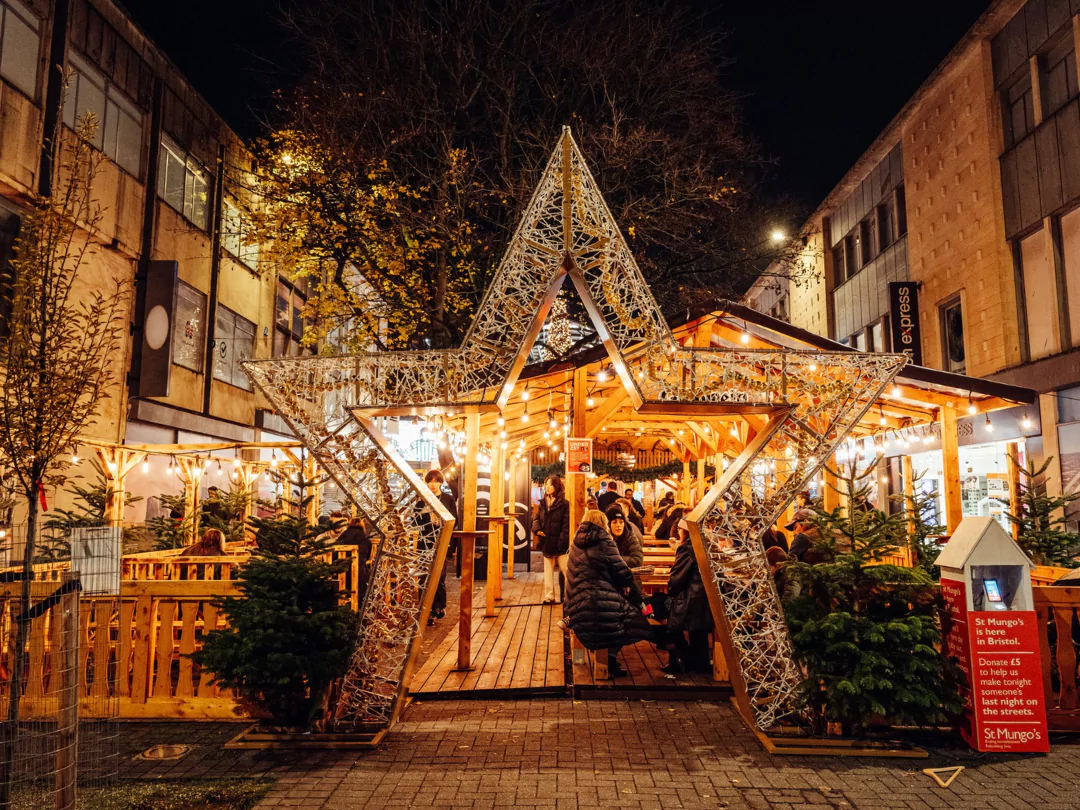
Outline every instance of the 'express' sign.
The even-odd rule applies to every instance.
[[[921,335],[919,323],[918,296],[918,282],[889,282],[890,322],[893,351],[906,353],[913,364],[922,365],[921,350]]]

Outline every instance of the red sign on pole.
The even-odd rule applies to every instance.
[[[1011,752],[1048,752],[1049,744],[1035,611],[967,611],[965,582],[942,578],[941,587],[951,626],[944,639],[947,653],[956,660],[965,674],[968,721],[964,735],[970,745],[980,751]]]
[[[566,473],[587,473],[592,472],[592,438],[572,438],[568,437],[566,441]]]

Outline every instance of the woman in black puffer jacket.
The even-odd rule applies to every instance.
[[[685,519],[680,520],[675,529],[675,534],[679,540],[675,560],[670,571],[667,593],[669,598],[667,628],[669,641],[675,645],[675,651],[664,671],[670,674],[684,672],[711,672],[708,637],[714,626],[712,612]],[[683,634],[685,630],[689,638],[689,644]]]
[[[557,475],[545,480],[544,490],[545,494],[539,504],[532,526],[536,549],[542,552],[544,561],[544,593],[542,601],[546,604],[556,602],[555,590],[556,568],[560,569],[565,580],[567,576],[567,557],[570,543],[569,530],[569,505],[565,495],[564,483]]]
[[[640,604],[641,598],[635,586],[632,573],[623,560],[616,545],[607,531],[607,520],[602,512],[590,510],[585,513],[570,548],[568,567],[568,595],[565,605],[566,621],[584,647],[591,650],[608,649],[610,677],[616,677],[627,674],[618,666],[617,655],[620,648],[643,640],[653,640],[656,634],[638,607],[631,602],[631,597]]]

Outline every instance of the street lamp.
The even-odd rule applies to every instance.
[[[779,229],[775,229],[771,232],[770,237],[773,242],[778,243],[784,241],[786,237],[785,233]]]

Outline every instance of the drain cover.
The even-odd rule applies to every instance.
[[[162,761],[179,760],[191,750],[193,746],[182,744],[172,744],[168,745],[155,745],[134,757],[139,760]]]

